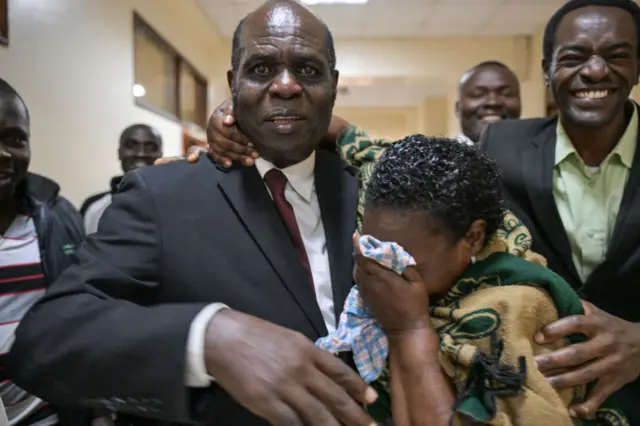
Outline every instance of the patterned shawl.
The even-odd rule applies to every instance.
[[[531,250],[531,236],[526,227],[508,211],[500,228],[478,258],[478,262],[470,266],[445,296],[437,300],[431,307],[432,322],[441,339],[439,362],[454,385],[456,392],[453,424],[473,424],[538,426],[543,425],[563,426],[582,425],[589,426],[630,425],[611,397],[598,411],[595,420],[572,420],[568,414],[567,406],[584,400],[588,387],[580,387],[559,392],[554,390],[533,364],[535,355],[549,352],[571,343],[585,340],[583,335],[572,335],[564,342],[542,345],[533,342],[532,337],[542,326],[562,317],[584,313],[580,299],[560,276],[547,269],[545,259]],[[375,387],[381,398],[367,409],[378,422],[387,423],[392,418],[386,343],[382,331],[369,314],[355,286],[348,298],[337,331],[318,341],[318,345],[334,352],[352,351],[361,375]],[[391,140],[369,138],[360,128],[350,127],[339,138],[338,147],[344,160],[359,170],[360,187],[358,213],[358,230],[364,213],[364,194],[375,163]],[[359,239],[363,253],[399,273],[411,258],[399,246],[371,240],[365,235]]]

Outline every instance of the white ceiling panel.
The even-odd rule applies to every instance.
[[[531,23],[527,23],[523,24],[512,24],[496,26],[492,25],[486,25],[482,26],[475,31],[474,35],[485,36],[519,36],[529,35],[534,32],[538,25]]]
[[[391,7],[383,1],[379,1],[365,6],[366,11],[361,8],[360,12],[364,17],[364,22],[366,26],[383,29],[385,27],[400,29],[407,26],[412,27],[423,24],[428,18],[435,5],[427,2],[423,2],[410,4],[410,0],[403,0],[408,4],[403,7],[400,4],[399,7]]]
[[[477,27],[487,20],[498,6],[494,5],[484,5],[476,3],[458,4],[450,4],[446,1],[435,6],[432,14],[430,14],[428,23],[433,25],[454,27],[470,25]]]
[[[341,28],[341,37],[356,37],[361,36],[363,27],[363,21],[365,17],[362,11],[362,5],[341,5],[340,13],[336,13],[333,9],[335,5],[319,5],[314,7],[314,12],[323,19],[323,20],[329,28]]]
[[[507,25],[520,23],[527,24],[534,22],[543,23],[548,20],[557,8],[557,4],[546,4],[542,3],[532,4],[506,4],[496,9],[487,22],[493,26]]]
[[[309,8],[325,21],[336,37],[407,37],[489,35],[519,35],[531,33],[533,29],[546,22],[550,16],[565,0],[369,0],[369,3],[362,5],[316,5]],[[262,4],[262,0],[197,0],[202,9],[225,36],[230,38],[239,20],[252,10]]]
[[[474,23],[459,24],[454,26],[445,24],[438,22],[431,22],[422,26],[420,30],[420,35],[427,37],[442,37],[471,36],[479,34],[479,30],[482,24]]]

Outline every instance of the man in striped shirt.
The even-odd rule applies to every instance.
[[[90,424],[91,418],[81,411],[61,410],[24,391],[12,383],[5,371],[4,359],[14,341],[14,332],[23,316],[44,293],[46,288],[73,260],[73,251],[84,239],[83,225],[80,215],[68,201],[59,195],[59,186],[51,180],[28,172],[30,157],[30,119],[26,105],[18,93],[6,82],[0,79],[0,396],[10,425],[27,426],[44,426],[61,424],[77,426]]]

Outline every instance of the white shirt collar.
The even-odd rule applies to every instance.
[[[471,139],[465,135],[461,133],[460,133],[456,136],[456,140],[460,141],[458,142],[464,143],[468,145],[475,145]]]
[[[315,151],[309,157],[301,162],[279,170],[287,177],[289,183],[296,192],[304,199],[308,202],[311,202],[314,185]],[[263,180],[266,173],[270,170],[276,168],[272,163],[260,157],[254,163]]]

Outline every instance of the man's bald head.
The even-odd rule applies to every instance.
[[[518,79],[514,72],[506,65],[501,62],[497,61],[486,61],[481,63],[474,66],[465,72],[460,79],[459,84],[459,91],[463,90],[463,86],[473,78],[473,76],[480,72],[487,70],[512,77],[515,82],[519,85]]]
[[[233,72],[237,72],[240,61],[244,48],[241,38],[245,25],[253,23],[262,24],[265,22],[271,22],[276,25],[299,24],[296,20],[302,20],[304,17],[307,25],[314,23],[320,26],[320,30],[325,34],[326,57],[331,69],[334,70],[336,65],[336,58],[334,40],[331,32],[324,22],[323,22],[308,9],[297,2],[292,0],[268,0],[259,8],[250,13],[239,22],[233,34],[231,64]]]
[[[463,134],[473,142],[478,142],[485,128],[491,123],[499,120],[519,118],[521,113],[520,91],[518,78],[512,70],[500,62],[494,61],[488,61],[478,64],[463,74],[459,84],[459,98],[456,104],[456,112],[460,119],[460,126]]]
[[[23,107],[26,114],[27,118],[29,118],[29,113],[26,104],[23,99],[17,91],[5,80],[0,78],[0,96],[3,100],[7,100],[16,99],[19,104]]]
[[[280,168],[299,163],[311,155],[328,130],[336,95],[339,74],[335,67],[335,54],[332,38],[326,25],[306,8],[293,1],[275,0],[266,3],[245,17],[236,32],[232,62],[233,68],[226,75],[232,94],[238,128],[252,141],[263,158]]]
[[[125,141],[131,137],[131,134],[138,132],[143,132],[148,134],[150,138],[155,139],[160,147],[162,147],[162,137],[159,131],[155,128],[146,124],[137,123],[129,126],[123,130],[120,136],[120,145],[122,145]]]

